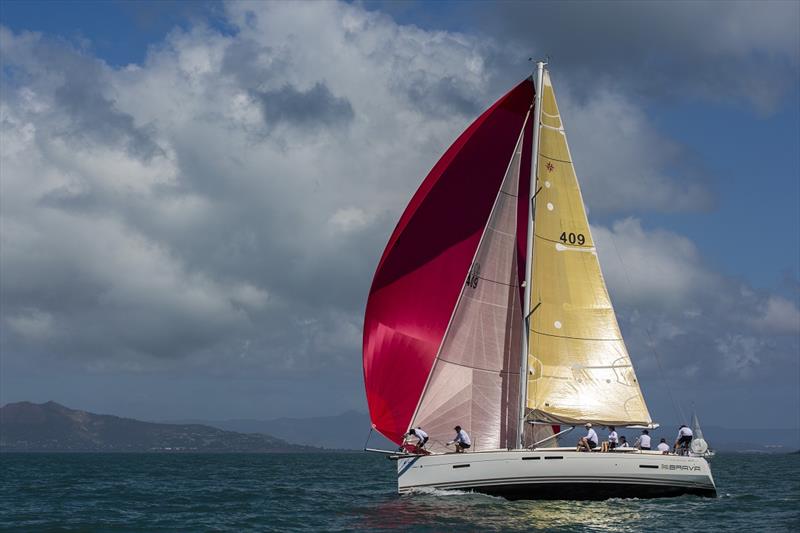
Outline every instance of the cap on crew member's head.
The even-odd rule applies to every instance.
[[[460,431],[461,430],[461,426],[457,426],[459,425],[455,426],[454,430],[456,431]]]
[[[586,423],[585,426],[587,428],[591,428],[592,426],[592,424],[590,423]]]

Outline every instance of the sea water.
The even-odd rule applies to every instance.
[[[510,501],[485,495],[435,490],[400,496],[396,492],[395,463],[382,456],[360,453],[282,454],[0,454],[0,530],[33,532],[40,531],[454,531],[648,531],[800,531],[800,455],[719,454],[711,462],[720,497],[711,499],[689,496],[653,500],[619,499],[597,502],[547,501]]]

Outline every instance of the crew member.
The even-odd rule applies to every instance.
[[[598,438],[596,432],[592,428],[592,423],[586,423],[585,427],[587,430],[587,434],[578,441],[577,450],[575,451],[590,451],[597,447],[598,443]]]
[[[609,449],[611,450],[615,449],[618,445],[619,441],[618,435],[616,431],[614,426],[609,426],[609,437],[608,435]]]
[[[684,453],[688,449],[693,437],[693,431],[685,425],[681,425],[674,445],[672,450],[677,451],[678,446],[682,448]]]
[[[669,452],[670,448],[665,438],[661,438],[659,443],[657,447],[657,450],[665,454]]]
[[[630,448],[630,446],[626,439],[627,438],[623,435],[619,437],[619,443],[618,447],[621,448]]]
[[[410,437],[412,436],[417,437],[418,441],[416,445],[416,449],[420,450],[424,449],[425,444],[428,442],[429,438],[428,434],[419,427],[410,429],[408,433],[403,437]]]
[[[456,449],[456,453],[461,453],[470,448],[471,446],[471,441],[468,435],[461,427],[457,425],[454,429],[456,433],[455,439],[447,443],[446,445],[455,444]]]
[[[636,447],[642,450],[651,450],[651,437],[649,436],[649,432],[646,428],[638,438],[635,444]]]

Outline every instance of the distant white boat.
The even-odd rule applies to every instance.
[[[693,439],[690,446],[690,455],[696,457],[701,457],[709,459],[715,456],[715,451],[710,448],[703,436],[702,430],[696,413],[693,413],[692,424]]]
[[[540,61],[535,76],[522,81],[471,124],[435,165],[410,202],[393,233],[376,270],[365,313],[363,358],[365,385],[373,428],[410,452],[397,457],[399,492],[430,488],[471,490],[513,498],[599,499],[613,497],[652,497],[694,494],[714,497],[716,489],[706,458],[631,449],[580,454],[574,447],[558,447],[557,436],[578,425],[657,428],[650,417],[606,288],[550,76]],[[422,427],[430,436],[427,453],[418,454],[402,440],[408,429]],[[473,437],[469,453],[447,453],[457,423]]]

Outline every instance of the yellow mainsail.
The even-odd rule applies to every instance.
[[[545,69],[542,85],[538,161],[530,303],[531,309],[528,354],[527,418],[565,424],[591,422],[609,425],[648,425],[652,422],[621,334],[602,274],[549,74]]]

